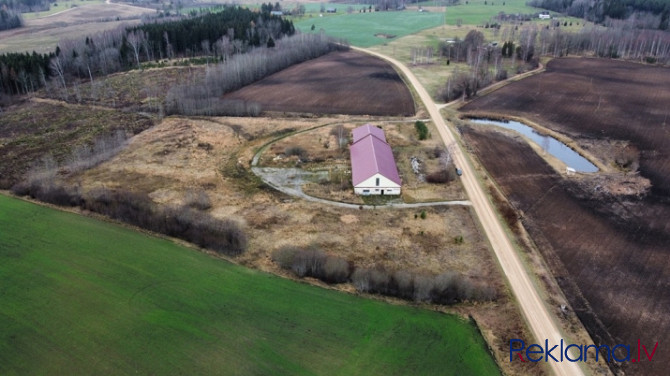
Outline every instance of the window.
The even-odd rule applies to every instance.
[[[365,193],[369,193],[371,191],[368,189],[364,189],[363,191],[364,195]]]
[[[376,186],[379,186],[380,184],[380,178],[376,178]]]

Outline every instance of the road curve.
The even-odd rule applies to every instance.
[[[466,159],[452,132],[447,126],[439,111],[437,106],[423,86],[408,68],[395,59],[379,53],[356,47],[351,48],[379,57],[392,64],[403,73],[408,81],[415,89],[430,115],[441,137],[446,145],[454,144],[452,156],[456,165],[464,171],[461,180],[474,209],[489,240],[512,290],[518,301],[524,316],[535,338],[537,343],[544,345],[545,338],[549,341],[549,347],[559,343],[563,338],[555,321],[542,300],[537,290],[511,242],[499,221],[472,168]],[[577,363],[548,361],[549,365],[555,375],[566,376],[580,376],[585,374]]]

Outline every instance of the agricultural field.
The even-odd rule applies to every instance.
[[[390,11],[388,12],[356,13],[325,17],[308,18],[295,22],[295,27],[303,32],[323,32],[331,36],[348,40],[350,44],[361,47],[367,47],[388,42],[393,39],[408,35],[424,29],[435,27],[444,23],[444,13],[404,11],[400,12]],[[311,30],[312,24],[315,28]]]
[[[461,107],[466,115],[520,116],[569,136],[609,168],[605,172],[566,179],[554,170],[529,146],[502,134],[471,126],[462,128],[467,142],[474,150],[483,165],[521,215],[523,223],[544,256],[578,316],[596,341],[607,344],[634,343],[639,339],[644,343],[664,343],[670,336],[670,322],[666,313],[670,310],[670,267],[666,249],[670,241],[670,206],[668,202],[668,145],[670,137],[666,130],[667,104],[670,100],[670,76],[666,68],[609,60],[585,59],[555,59],[548,64],[547,72],[511,84]],[[667,353],[658,352],[653,362],[625,364],[624,370],[630,374],[663,375],[667,373],[664,365],[669,359]]]
[[[333,52],[325,56],[295,65],[236,91],[225,95],[223,99],[236,99],[261,103],[263,110],[283,112],[301,112],[321,114],[339,114],[389,116],[412,116],[415,112],[415,106],[410,92],[395,70],[387,63],[379,59],[354,51]]]
[[[201,252],[113,224],[0,196],[0,318],[0,374],[173,374],[177,373],[226,374],[234,370],[236,374],[371,374],[413,374],[494,375],[500,373],[475,326],[460,317],[414,308],[398,306],[303,284],[244,268]]]
[[[25,20],[25,26],[17,29],[6,30],[0,32],[0,53],[13,52],[31,52],[46,53],[53,52],[57,44],[64,39],[76,39],[107,30],[112,30],[124,25],[132,25],[140,22],[139,17],[143,14],[156,12],[149,9],[120,4],[87,1],[85,5],[65,9],[61,12],[38,18],[29,18]]]

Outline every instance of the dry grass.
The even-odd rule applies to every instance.
[[[27,20],[25,27],[0,32],[0,53],[9,52],[29,52],[36,51],[40,53],[52,52],[61,39],[78,39],[105,30],[111,30],[125,24],[129,25],[138,23],[139,19],[128,19],[144,13],[153,13],[152,10],[116,4],[93,3],[73,8],[63,8],[64,12],[45,17],[36,18]]]

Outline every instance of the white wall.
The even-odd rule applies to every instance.
[[[383,195],[399,195],[401,192],[401,186],[380,174],[377,173],[354,187],[355,193],[359,195],[381,195],[383,190]],[[379,186],[376,185],[376,179],[379,178]]]

